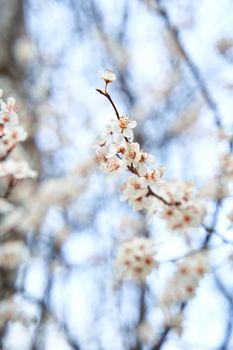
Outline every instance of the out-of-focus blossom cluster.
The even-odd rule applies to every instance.
[[[154,244],[153,240],[147,238],[139,237],[133,237],[122,244],[119,248],[118,253],[116,259],[116,265],[123,277],[130,278],[140,281],[145,281],[147,276],[158,264],[155,259],[155,255]]]
[[[18,209],[9,201],[9,197],[13,188],[23,180],[30,177],[33,178],[36,176],[36,172],[30,169],[28,163],[24,160],[20,160],[18,154],[17,159],[12,157],[13,150],[18,143],[25,140],[27,136],[26,132],[20,125],[15,100],[9,97],[6,102],[2,98],[2,90],[0,90],[0,167],[1,189],[2,198],[0,198],[1,229],[0,262],[1,277],[0,280],[0,296],[2,300],[0,303],[0,332],[4,328],[9,321],[16,322],[16,321],[27,322],[27,317],[25,317],[20,309],[19,305],[15,302],[14,297],[16,290],[15,280],[17,275],[18,268],[27,261],[30,255],[27,247],[22,236],[17,235],[13,222],[9,230],[3,230],[4,221],[12,215],[16,213]],[[20,215],[19,220],[21,223],[26,215]]]
[[[0,89],[0,158],[1,162],[0,167],[0,177],[5,177],[9,175],[12,175],[14,179],[22,179],[36,176],[36,172],[30,169],[26,161],[16,161],[9,159],[5,160],[18,143],[25,140],[27,137],[27,133],[24,128],[20,126],[19,121],[15,99],[9,97],[6,102],[2,98],[3,93]]]
[[[56,204],[62,207],[65,206],[79,196],[86,184],[87,176],[84,181],[82,176],[79,176],[79,180],[77,180],[77,176],[91,170],[92,164],[88,161],[75,170],[74,174],[62,178],[50,179],[42,182],[38,190],[33,191],[22,209],[22,207],[17,208],[12,212],[9,213],[2,221],[1,229],[3,234],[16,228],[18,229],[16,230],[22,233],[30,229],[37,231],[39,228],[47,212],[49,207]]]
[[[212,179],[208,181],[208,182],[201,190],[201,196],[205,198],[220,200],[227,197],[229,194],[229,185],[227,181],[218,176],[217,176]]]
[[[162,197],[168,202],[173,204],[170,206],[164,205],[161,215],[166,221],[169,227],[173,230],[184,230],[190,227],[198,227],[202,222],[205,215],[205,209],[202,201],[197,197],[195,188],[193,183],[181,181],[175,181],[171,182],[163,182],[160,187],[160,193]]]
[[[194,296],[197,288],[198,288],[200,280],[208,270],[209,267],[207,255],[204,253],[199,253],[192,256],[187,257],[177,266],[177,270],[168,282],[166,286],[161,300],[162,304],[166,307],[171,307],[179,303],[185,302],[190,298]]]
[[[16,107],[16,101],[12,98],[8,98],[6,102],[2,99],[3,92],[0,89],[0,157],[3,158],[15,147],[17,143],[26,140],[27,135],[26,131],[19,125],[19,120]]]

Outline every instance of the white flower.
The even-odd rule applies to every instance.
[[[115,141],[109,146],[109,151],[107,157],[109,158],[118,154],[119,155],[124,155],[127,149],[127,144],[125,140],[124,139],[120,139]]]
[[[124,185],[122,189],[122,195],[121,200],[126,200],[130,203],[129,204],[133,206],[134,210],[136,210],[149,209],[153,204],[154,198],[148,195],[149,192],[148,187],[147,181],[145,177],[141,177],[134,175],[130,176],[127,181]]]
[[[208,260],[206,254],[202,253],[198,253],[184,259],[183,262],[178,265],[178,268],[175,274],[169,281],[163,294],[162,303],[166,306],[171,306],[179,302],[183,302],[194,296],[196,290],[199,284],[200,280],[208,270],[209,268]]]
[[[11,130],[16,126],[18,125],[19,121],[17,113],[13,112],[10,112],[0,111],[0,124],[3,124],[5,129]]]
[[[111,154],[109,150],[109,146],[103,146],[101,147],[100,147],[96,154],[96,159],[97,163],[99,163],[104,171],[109,174],[111,174],[119,171],[124,170],[124,166],[121,159],[114,154]]]
[[[18,115],[16,112],[16,103],[14,98],[8,98],[6,103],[0,97],[0,158],[3,159],[13,148],[18,142],[23,141],[27,138],[27,134],[25,130],[19,125],[19,120]]]
[[[184,230],[189,228],[190,227],[198,227],[202,222],[205,214],[205,210],[203,205],[201,201],[200,200],[196,200],[191,202],[191,201],[187,204],[179,207],[173,206],[166,207],[162,212],[162,217],[166,220],[169,227],[173,230]]]
[[[136,127],[137,123],[136,121],[130,121],[128,117],[126,116],[122,116],[118,119],[113,121],[112,125],[112,129],[114,133],[119,134],[121,134],[128,139],[132,140],[133,138],[133,129]]]
[[[158,170],[152,169],[154,170],[147,170],[144,176],[146,176],[145,177],[147,181],[147,183],[150,187],[151,185],[153,190],[153,186],[158,183],[162,176],[163,176],[164,172],[164,167],[160,167]]]
[[[1,141],[3,143],[7,145],[14,145],[19,142],[24,141],[25,141],[27,137],[27,133],[22,127],[18,126],[16,127],[15,127],[9,131],[6,132]]]
[[[118,253],[116,259],[116,266],[122,273],[124,277],[129,277],[140,281],[144,281],[149,273],[151,272],[153,268],[157,266],[157,262],[156,262],[154,257],[155,253],[154,247],[154,243],[151,239],[140,237],[134,237],[129,240],[125,241],[119,248]]]
[[[140,176],[144,176],[147,172],[148,171],[147,164],[150,163],[154,163],[154,157],[140,149],[140,145],[137,143],[131,143],[127,142],[127,148],[125,153],[124,154],[124,160],[127,166],[132,166],[135,170],[136,168],[137,172]]]
[[[138,167],[138,171],[141,176],[144,176],[146,173],[148,169],[148,162],[149,164],[153,164],[155,163],[155,159],[153,155],[146,153],[148,152],[141,151],[141,157],[139,161]]]
[[[146,196],[148,192],[147,183],[146,179],[143,177],[139,177],[135,175],[133,175],[129,177],[127,181],[123,187],[122,194],[123,194],[122,199],[123,200],[133,199],[140,198]]]
[[[132,205],[133,209],[137,211],[145,209],[149,211],[154,213],[155,206],[154,203],[154,198],[150,196],[141,196],[143,197],[134,198],[130,198],[128,201],[129,204]]]
[[[106,72],[100,74],[100,78],[104,80],[106,84],[110,83],[116,80],[117,79],[113,71],[109,70],[104,71]]]
[[[137,143],[127,143],[127,146],[124,154],[124,158],[125,164],[130,166],[131,165],[135,168],[139,167],[138,166],[138,163],[141,158],[141,156],[140,145]]]
[[[96,148],[101,147],[107,144],[111,139],[113,135],[112,126],[110,125],[106,125],[106,130],[97,138],[96,143]]]
[[[162,207],[162,211],[161,215],[166,221],[169,227],[173,230],[180,230],[182,231],[187,229],[190,227],[198,227],[202,222],[204,218],[205,213],[205,209],[202,201],[197,196],[195,189],[192,183],[188,182],[181,181],[177,181],[169,182],[161,181],[159,188],[159,195],[170,205],[165,205]]]
[[[120,159],[116,156],[114,156],[110,158],[107,158],[107,163],[106,161],[104,170],[108,173],[113,173],[115,172],[125,170],[122,168],[122,164],[121,159]]]

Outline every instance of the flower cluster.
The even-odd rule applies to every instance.
[[[141,237],[133,237],[122,244],[119,248],[118,253],[116,259],[116,266],[125,278],[129,277],[139,281],[144,281],[149,273],[153,270],[152,269],[158,265],[154,257],[155,253],[153,240]]]
[[[149,172],[148,167],[149,164],[153,165],[155,161],[153,156],[147,153],[141,149],[139,144],[133,141],[134,137],[133,130],[137,125],[136,121],[132,121],[126,116],[121,116],[116,120],[112,120],[110,125],[108,125],[106,130],[97,141],[97,161],[107,173],[113,173],[120,170],[128,170],[140,177],[141,176],[154,182],[157,180],[157,175],[161,176],[161,174],[155,171]]]
[[[122,200],[127,200],[132,207],[136,210],[148,209],[149,210],[151,206],[153,206],[154,199],[150,194],[150,190],[149,186],[151,183],[146,173],[146,176],[140,176],[142,177],[135,175],[130,176],[126,182],[122,187]],[[154,179],[154,183],[156,183],[156,180],[160,178],[162,174],[162,172],[154,170],[153,173]]]
[[[162,303],[165,307],[169,307],[174,305],[178,303],[182,303],[193,297],[201,279],[208,270],[208,261],[207,256],[203,253],[197,253],[197,254],[185,258],[182,263],[177,266],[177,270],[175,274],[168,282],[164,291],[162,299]]]
[[[16,110],[16,104],[14,98],[8,98],[6,102],[2,99],[2,92],[0,89],[0,174],[2,198],[0,198],[1,230],[3,241],[0,247],[0,259],[1,281],[1,290],[0,315],[0,331],[2,332],[9,321],[13,321],[27,322],[27,317],[25,317],[14,299],[15,286],[15,282],[19,266],[28,260],[30,253],[22,237],[16,236],[16,226],[14,220],[9,219],[16,216],[21,223],[22,221],[22,208],[15,206],[9,202],[9,197],[14,186],[19,183],[23,179],[36,176],[36,172],[30,168],[27,162],[19,159],[20,152],[12,152],[18,142],[26,140],[27,135],[26,131],[19,125],[19,119]],[[4,221],[11,220],[11,229],[4,230]]]
[[[16,111],[16,101],[12,98],[8,98],[6,102],[2,99],[2,90],[0,90],[0,157],[3,158],[14,148],[17,143],[26,139],[27,135],[26,131],[19,125],[19,120],[18,115]]]
[[[193,184],[186,182],[168,182],[162,179],[164,172],[164,167],[154,168],[155,162],[154,157],[143,150],[137,142],[134,142],[134,135],[133,130],[137,124],[135,120],[130,120],[128,116],[121,116],[107,91],[97,90],[98,92],[107,97],[113,107],[116,114],[116,119],[111,121],[106,130],[100,137],[97,142],[97,150],[96,159],[106,173],[110,174],[122,171],[127,171],[131,173],[122,188],[122,200],[127,200],[132,207],[136,210],[141,210],[146,209],[150,214],[160,209],[162,218],[166,219],[169,227],[174,230],[183,230],[189,227],[198,227],[204,218],[205,211],[202,202],[197,196]]]
[[[9,97],[6,102],[2,98],[2,90],[0,90],[0,161],[1,159],[0,168],[0,177],[12,176],[14,180],[19,180],[27,178],[33,178],[37,175],[36,171],[30,169],[29,164],[25,161],[21,161],[10,159],[6,159],[14,148],[18,142],[24,141],[27,137],[27,133],[19,124],[19,117],[18,117],[15,99]]]
[[[178,181],[174,181],[170,182],[165,182],[161,183],[160,188],[160,195],[171,205],[164,205],[162,210],[161,215],[166,221],[170,229],[175,230],[184,230],[190,227],[198,227],[203,220],[205,213],[205,209],[203,204],[201,200],[197,197],[194,185],[190,182]]]

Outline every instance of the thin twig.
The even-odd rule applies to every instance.
[[[117,119],[120,119],[120,115],[110,95],[106,92],[106,93],[104,92],[100,89],[96,89],[96,91],[103,95],[109,100],[111,104],[114,109],[115,113],[117,117]]]
[[[215,123],[217,127],[222,127],[221,115],[220,114],[219,109],[210,92],[197,66],[191,58],[182,43],[180,37],[180,33],[178,29],[174,27],[165,8],[161,4],[161,0],[155,0],[157,5],[158,11],[164,20],[167,29],[178,48],[181,54],[193,77],[197,83],[204,99],[209,108],[212,112],[214,117]]]

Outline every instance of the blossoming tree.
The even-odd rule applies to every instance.
[[[0,193],[1,237],[0,254],[0,348],[7,350],[123,350],[230,349],[232,345],[232,287],[232,229],[233,225],[232,200],[233,159],[232,154],[232,39],[231,26],[233,10],[232,0],[196,2],[188,1],[137,0],[103,1],[9,0],[1,2],[0,21],[0,175],[1,180]],[[104,71],[97,77],[100,67],[114,69]]]

